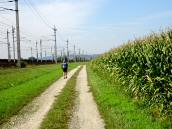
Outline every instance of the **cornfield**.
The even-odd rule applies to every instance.
[[[122,88],[134,98],[142,102],[147,105],[156,116],[161,117],[168,118],[172,117],[172,30],[169,30],[165,32],[161,32],[160,34],[153,34],[144,38],[140,39],[136,39],[135,41],[130,41],[125,45],[118,48],[113,49],[110,51],[102,55],[96,59],[92,61],[91,65],[94,70],[102,74],[106,74],[107,78],[113,82],[113,80],[117,80],[121,82]]]

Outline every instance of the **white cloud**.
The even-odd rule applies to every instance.
[[[37,5],[37,8],[42,16],[53,25],[57,25],[57,26],[60,30],[64,32],[69,31],[69,28],[79,26],[87,22],[87,21],[91,15],[93,15],[96,10],[94,10],[98,7],[94,4],[103,0],[94,0],[94,2],[90,0],[76,1],[78,2],[71,0],[66,0],[64,1],[52,1],[48,3],[44,4]],[[26,28],[30,30],[31,31],[37,28],[36,30],[35,30],[37,34],[36,35],[40,32],[44,32],[44,30],[45,28],[47,32],[47,29],[44,24],[41,23],[38,18],[34,17],[33,16],[33,12],[29,9],[25,7],[24,6],[21,16],[21,18],[23,26],[28,26],[24,28]],[[30,20],[29,17],[32,17]]]
[[[52,0],[44,0],[44,2],[38,2],[34,4],[41,16],[50,24],[53,25],[51,26],[56,25],[61,34],[65,39],[70,38],[72,42],[73,41],[76,40],[74,36],[78,37],[76,34],[71,28],[74,28],[79,27],[88,22],[89,18],[96,13],[97,8],[101,5],[104,0]],[[22,47],[23,46],[27,46],[22,48],[23,49],[22,55],[25,57],[30,55],[30,52],[28,52],[24,51],[24,50],[29,48],[27,47],[34,46],[35,48],[35,41],[40,39],[42,35],[48,36],[50,38],[54,38],[50,35],[53,35],[53,31],[46,26],[40,19],[39,16],[34,16],[38,14],[26,6],[26,3],[21,3],[19,7],[20,7],[20,20],[21,32],[21,36],[27,37],[27,38],[32,40],[32,44],[27,43],[25,42],[21,42]],[[3,48],[4,50],[0,52],[0,55],[7,57],[6,53],[5,56],[2,52],[6,50]],[[53,46],[53,43],[47,43],[45,45]],[[66,43],[62,43],[62,41],[58,41],[58,43],[64,44]],[[32,0],[33,2],[34,3],[36,1]],[[9,16],[11,20],[12,18],[11,17]],[[58,39],[59,40],[59,36]]]

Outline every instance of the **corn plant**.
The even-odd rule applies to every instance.
[[[104,54],[96,59],[97,60],[92,61],[92,67],[95,71],[99,72],[103,75],[104,74],[109,75],[110,81],[116,79],[120,81],[125,90],[133,97],[143,101],[146,105],[150,106],[151,110],[159,117],[172,117],[172,30],[168,30],[159,34],[153,34],[147,37],[141,39],[137,39],[134,41],[129,41],[128,44],[122,46],[118,48],[113,49],[107,53]]]

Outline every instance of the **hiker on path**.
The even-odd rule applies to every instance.
[[[67,75],[68,67],[68,61],[67,57],[65,57],[62,64],[61,65],[63,71],[64,79],[67,79]]]

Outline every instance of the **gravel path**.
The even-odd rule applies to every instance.
[[[79,97],[76,103],[76,107],[75,107],[72,119],[70,123],[70,129],[104,129],[104,121],[102,120],[97,108],[97,106],[93,98],[92,94],[89,89],[88,85],[87,78],[86,66],[84,66],[82,70],[80,72],[77,79],[77,88],[76,86],[78,93],[79,91]]]
[[[68,73],[68,79],[66,79],[64,81],[63,77],[61,78],[57,81],[38,97],[36,98],[30,103],[21,110],[18,115],[15,116],[11,118],[9,122],[5,124],[0,127],[2,129],[39,129],[41,123],[43,119],[47,113],[50,109],[56,97],[64,87],[67,81],[67,80],[71,78],[72,75],[76,72],[78,68],[75,69]]]

